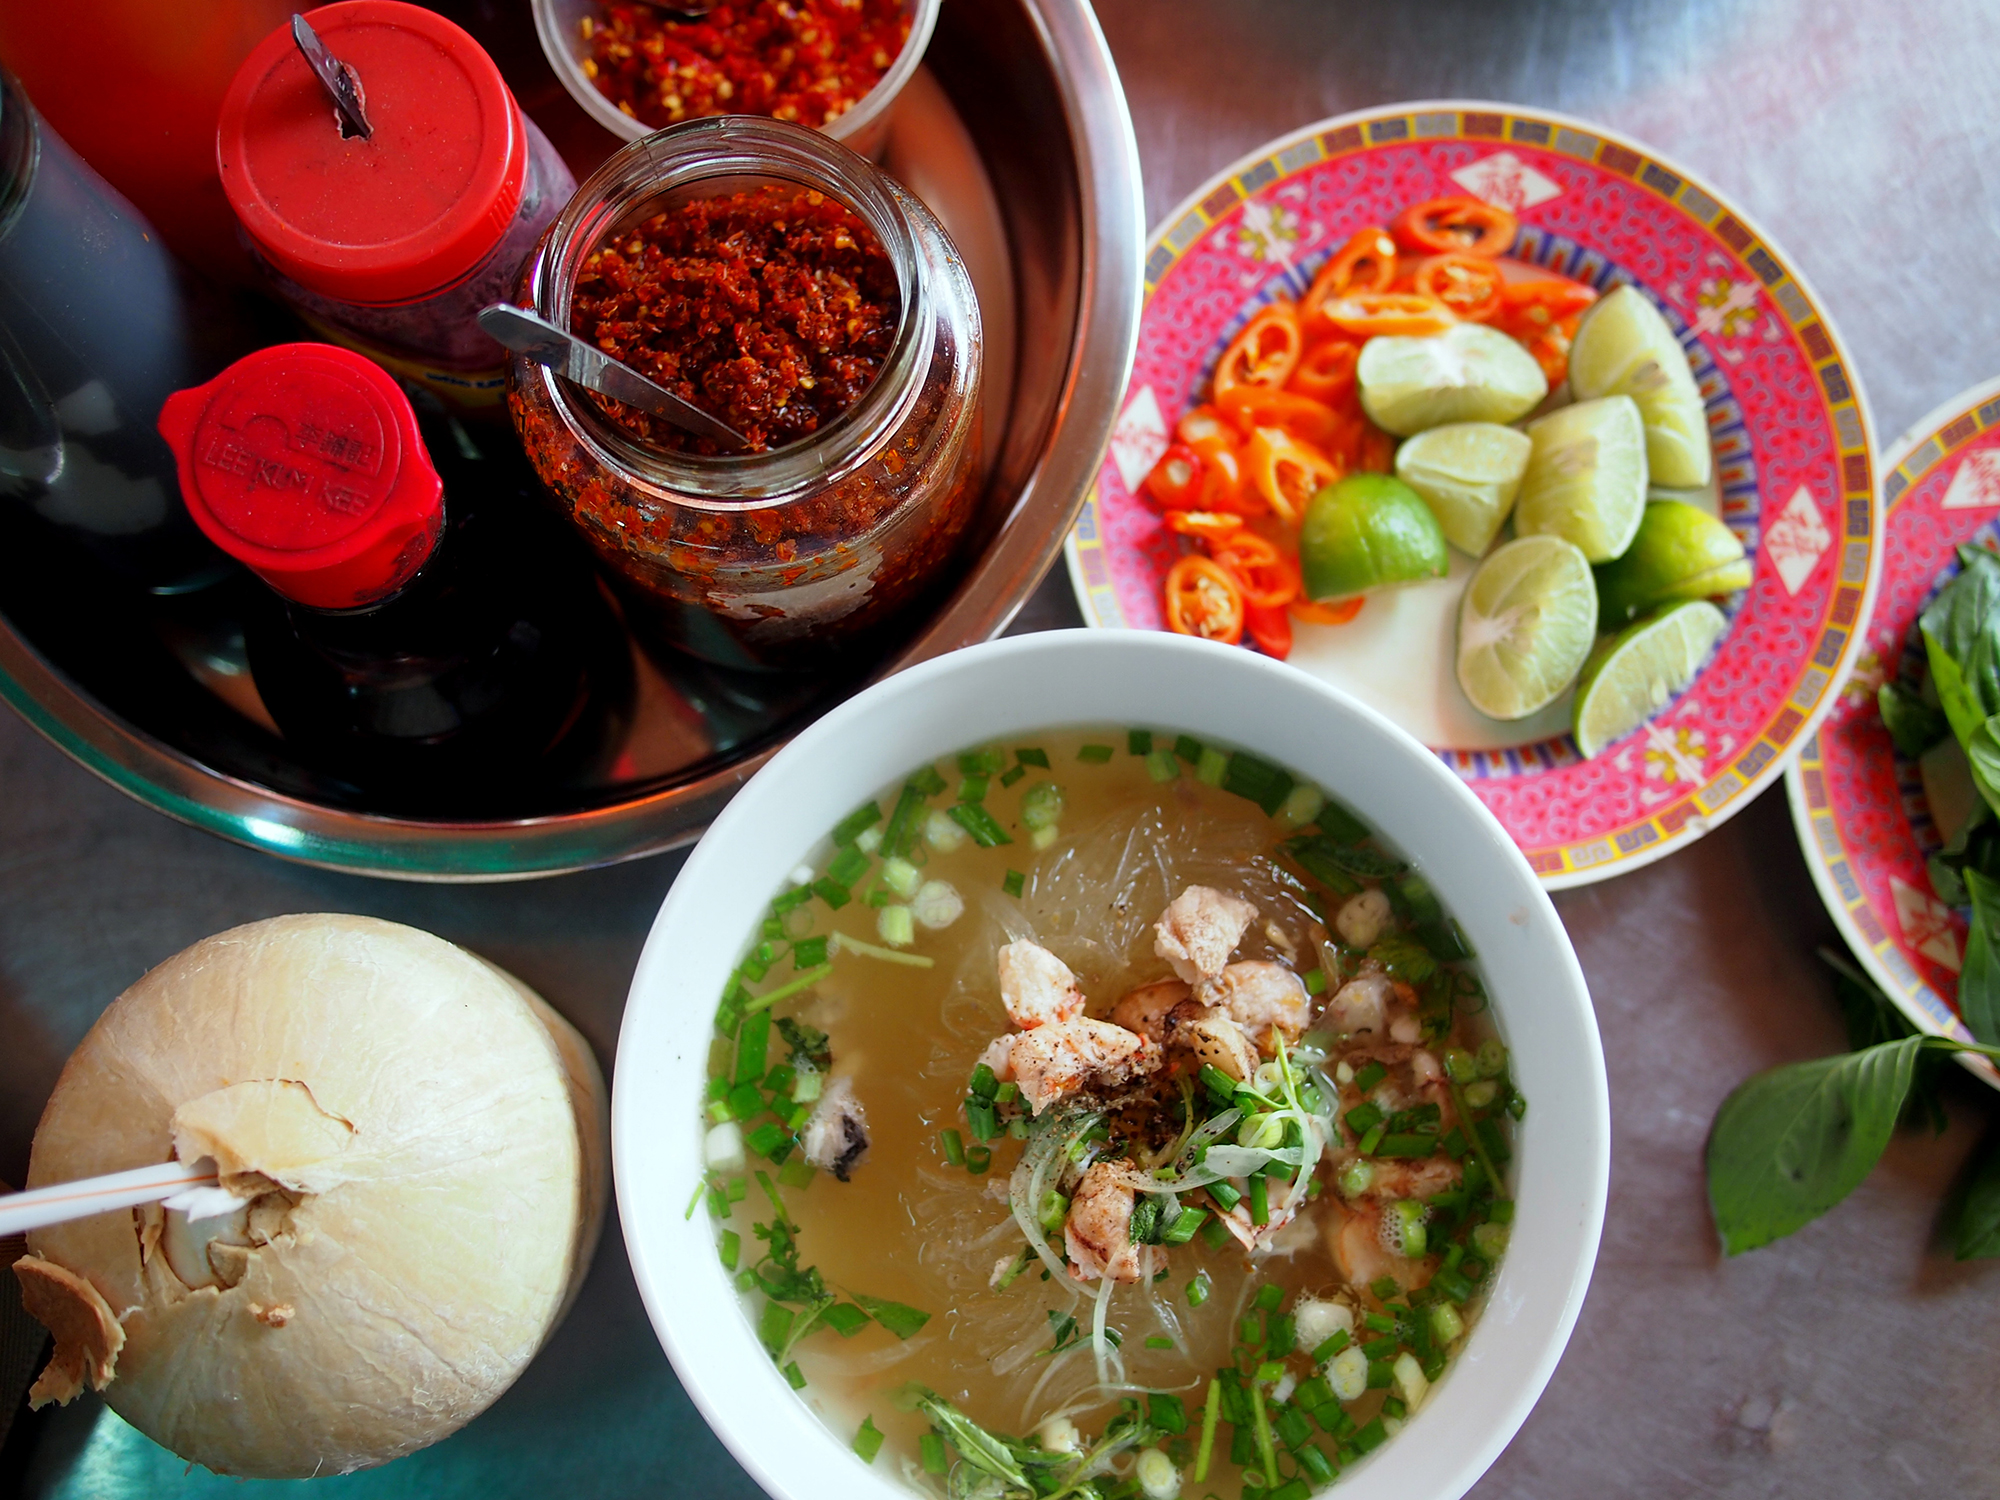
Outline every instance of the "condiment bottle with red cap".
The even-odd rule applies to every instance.
[[[169,396],[158,423],[177,459],[182,496],[204,534],[261,578],[282,601],[245,622],[252,677],[272,718],[303,758],[362,790],[381,809],[439,813],[506,783],[518,806],[525,772],[559,780],[607,745],[630,693],[628,648],[575,543],[533,498],[531,471],[511,452],[485,459],[464,429],[441,432],[442,476],[407,396],[378,364],[336,345],[292,344],[257,350],[205,385]]]
[[[346,0],[310,11],[308,19],[322,46],[357,81],[368,136],[345,123],[287,27],[268,35],[241,66],[223,103],[217,135],[218,168],[226,195],[270,282],[317,334],[374,358],[414,392],[427,393],[452,412],[500,415],[505,386],[505,353],[475,324],[477,310],[508,295],[534,242],[575,190],[574,180],[550,143],[521,110],[491,59],[466,31],[434,12],[394,0]]]

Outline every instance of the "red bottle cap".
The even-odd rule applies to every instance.
[[[408,398],[378,364],[331,344],[289,344],[259,350],[236,362],[208,384],[170,395],[157,425],[177,456],[181,493],[193,517],[210,539],[290,600],[322,609],[349,609],[376,602],[403,586],[428,559],[443,529],[442,483],[422,443]]]
[[[525,119],[492,60],[467,32],[438,14],[395,0],[348,0],[311,11],[310,22],[328,51],[358,76],[372,137],[342,138],[335,110],[284,26],[264,39],[239,69],[223,104],[216,139],[221,180],[237,217],[267,259],[294,282],[333,298],[379,304],[414,300],[450,285],[475,267],[504,236],[521,202],[528,155]]]

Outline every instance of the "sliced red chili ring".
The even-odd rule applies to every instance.
[[[1391,226],[1396,245],[1415,254],[1430,255],[1458,253],[1486,257],[1498,257],[1512,246],[1519,224],[1510,212],[1477,198],[1458,196],[1430,200],[1407,208]]]
[[[1290,615],[1285,607],[1268,608],[1246,604],[1245,622],[1248,633],[1263,652],[1278,660],[1287,660],[1293,645],[1293,630]]]
[[[1259,311],[1224,351],[1213,376],[1212,387],[1218,402],[1232,389],[1240,385],[1282,387],[1296,365],[1304,344],[1297,308],[1288,301],[1278,300]]]
[[[1168,573],[1164,586],[1164,611],[1168,627],[1175,632],[1230,643],[1240,641],[1244,623],[1244,600],[1241,588],[1230,572],[1209,558],[1192,553],[1177,560]]]
[[[1269,608],[1282,608],[1300,595],[1301,578],[1296,564],[1267,539],[1253,532],[1243,531],[1212,547],[1211,557],[1235,577],[1247,605]]]
[[[1396,243],[1380,226],[1370,226],[1357,233],[1318,272],[1300,306],[1301,317],[1306,320],[1325,303],[1359,292],[1380,292],[1389,290],[1397,271]]]
[[[1187,509],[1196,501],[1202,491],[1205,465],[1200,455],[1183,442],[1170,446],[1146,477],[1143,488],[1164,509],[1171,511]]]
[[[1419,263],[1414,273],[1413,288],[1416,293],[1437,298],[1462,320],[1485,321],[1503,309],[1504,276],[1494,259],[1456,253],[1428,257]]]

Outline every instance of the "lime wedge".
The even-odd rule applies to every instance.
[[[1364,345],[1356,366],[1361,403],[1371,418],[1385,430],[1403,437],[1450,422],[1511,422],[1533,409],[1547,394],[1547,380],[1534,358],[1516,340],[1483,324],[1466,322],[1431,337],[1374,337]]]
[[[1599,597],[1600,622],[1606,629],[1615,629],[1665,604],[1736,592],[1749,586],[1754,568],[1737,536],[1722,521],[1697,507],[1678,501],[1652,501],[1646,505],[1637,534],[1623,555],[1594,569]]]
[[[1308,504],[1301,529],[1300,556],[1306,593],[1313,600],[1353,595],[1372,588],[1445,575],[1449,564],[1445,539],[1432,512],[1408,485],[1388,475],[1358,472],[1318,492]]]
[[[1728,624],[1720,609],[1702,600],[1679,603],[1633,624],[1601,643],[1584,667],[1575,704],[1574,731],[1582,755],[1591,758],[1656,715],[1674,695],[1689,685]]]
[[[1523,719],[1555,700],[1576,677],[1590,651],[1596,633],[1597,601],[1588,563],[1578,548],[1559,537],[1538,535],[1517,539],[1496,549],[1475,571],[1460,604],[1456,674],[1473,707],[1493,719]]]
[[[1639,405],[1646,432],[1647,452],[1653,483],[1677,487],[1698,487],[1709,482],[1711,453],[1705,409],[1683,347],[1653,303],[1635,287],[1627,285],[1599,300],[1584,316],[1570,350],[1569,382],[1580,401],[1618,394],[1631,396]]]
[[[1622,554],[1635,536],[1645,504],[1648,474],[1643,426],[1637,404],[1627,396],[1613,396],[1560,408],[1529,426],[1533,449],[1516,506],[1515,527],[1520,534],[1554,534],[1573,542],[1593,562],[1607,561]]]
[[[1431,507],[1449,544],[1474,557],[1482,556],[1491,545],[1516,499],[1532,447],[1531,439],[1516,430],[1491,423],[1453,423],[1423,431],[1400,445],[1395,458],[1395,472]]]

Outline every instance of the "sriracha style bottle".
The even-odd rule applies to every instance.
[[[428,450],[408,397],[379,365],[331,344],[291,344],[257,350],[205,385],[173,394],[159,424],[178,460],[182,495],[204,533],[261,578],[278,597],[244,626],[252,677],[274,722],[303,756],[360,787],[375,805],[428,813],[490,802],[497,785],[518,805],[523,779],[560,779],[604,747],[629,691],[630,666],[621,631],[570,538],[534,506],[505,459],[484,459],[462,431],[440,426]]]

